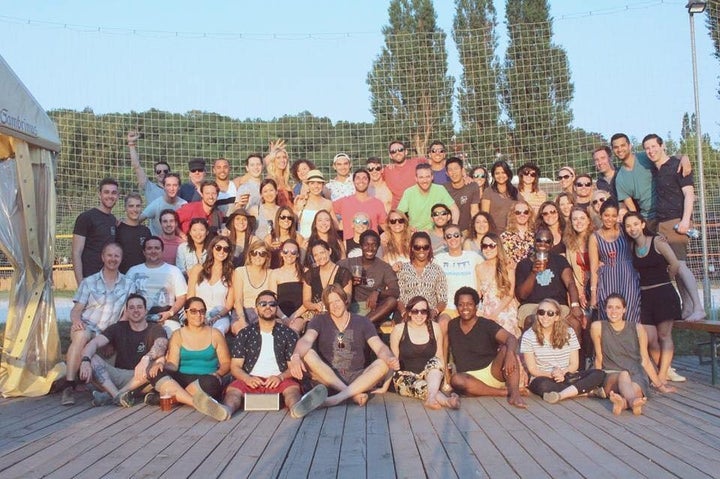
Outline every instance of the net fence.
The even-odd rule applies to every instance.
[[[369,103],[374,119],[366,122],[336,121],[306,111],[270,119],[240,119],[205,111],[200,103],[197,110],[186,112],[148,111],[95,114],[90,107],[82,111],[59,109],[48,112],[58,127],[63,149],[58,159],[57,179],[58,201],[58,265],[70,258],[70,236],[76,215],[97,204],[96,186],[106,175],[119,179],[122,194],[139,190],[130,162],[126,136],[129,130],[139,130],[144,137],[137,143],[143,167],[152,181],[154,162],[164,160],[187,181],[187,161],[193,157],[230,159],[234,177],[244,174],[243,161],[251,152],[266,152],[269,142],[279,138],[286,140],[290,159],[309,159],[332,178],[331,161],[336,152],[347,152],[353,160],[353,167],[361,166],[370,155],[388,161],[387,147],[389,140],[404,140],[414,156],[424,156],[433,139],[445,142],[449,156],[461,156],[468,166],[490,166],[498,157],[507,160],[514,169],[529,160],[540,166],[544,189],[553,195],[560,189],[555,181],[558,168],[567,165],[597,177],[590,154],[595,147],[608,144],[609,139],[599,133],[589,132],[573,122],[572,109],[573,88],[569,62],[562,49],[539,41],[542,26],[524,23],[511,33],[516,46],[500,57],[489,29],[455,30],[451,39],[444,34],[393,35],[379,53],[367,77]],[[709,228],[710,259],[707,265],[701,261],[699,240],[690,242],[690,265],[699,279],[705,267],[717,284],[720,264],[720,193],[717,187],[720,172],[716,138],[705,138],[704,147],[707,211],[700,211],[696,201],[695,220],[705,214]],[[666,139],[669,153],[686,153],[696,165],[694,133],[690,122],[681,139]],[[442,51],[449,44],[458,50],[461,71],[454,77],[448,74],[448,60]],[[144,39],[158,55],[177,47],[169,39]],[[125,96],[126,86],[109,80],[105,88],[108,95]],[[119,70],[133,67],[131,57],[107,64]],[[133,37],[119,35],[103,40],[122,44],[136,41]],[[637,150],[640,136],[649,132],[628,132]],[[243,96],[267,95],[259,84],[257,91],[244,91]],[[222,88],[209,77],[204,89]],[[122,218],[122,201],[118,202],[114,214]],[[644,101],[642,87],[636,91],[638,104]],[[234,39],[222,40],[232,48]],[[324,94],[333,97],[332,87]],[[334,100],[343,102],[341,92]],[[175,88],[169,81],[164,88]]]

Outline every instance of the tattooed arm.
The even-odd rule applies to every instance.
[[[82,359],[88,358],[91,359],[96,353],[97,349],[109,344],[109,340],[106,336],[99,334],[89,342],[88,342],[82,352]],[[80,365],[79,376],[82,381],[89,382],[92,378],[92,374],[94,369],[91,365],[91,361],[87,360],[83,360]]]
[[[166,337],[160,337],[155,340],[149,352],[144,356],[141,359],[135,368],[134,376],[136,380],[147,380],[148,371],[150,366],[159,359],[164,360],[167,349],[168,341]]]

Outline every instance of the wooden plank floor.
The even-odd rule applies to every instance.
[[[144,405],[132,408],[90,407],[90,394],[79,394],[80,399],[74,407],[59,406],[59,394],[38,398],[0,399],[0,478],[70,477],[167,478],[195,477],[203,479],[223,477],[404,478],[500,477],[549,478],[720,477],[720,390],[709,385],[709,366],[699,366],[696,356],[675,359],[676,370],[689,377],[676,394],[651,396],[644,417],[612,416],[609,401],[582,398],[551,406],[531,396],[529,410],[512,409],[502,398],[464,399],[460,411],[427,411],[420,402],[389,394],[373,398],[364,409],[351,405],[316,411],[300,421],[290,418],[286,411],[238,413],[228,422],[218,423],[184,406],[167,413]]]

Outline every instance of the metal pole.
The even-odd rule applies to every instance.
[[[694,14],[689,12],[691,43],[695,113],[696,146],[697,150],[698,174],[700,207],[701,229],[701,237],[703,266],[703,301],[706,314],[711,315],[711,291],[708,267],[709,254],[708,243],[706,215],[704,166],[702,144],[702,139],[699,102],[699,94],[695,39]]]

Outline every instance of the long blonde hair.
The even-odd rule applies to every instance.
[[[555,349],[560,349],[569,343],[570,337],[566,320],[562,317],[561,317],[553,323],[552,329],[549,340],[554,350]],[[536,336],[539,345],[545,345],[545,339],[540,323],[536,318],[532,325],[532,329]],[[560,304],[554,299],[550,298],[545,298],[538,304],[538,308],[544,304],[552,305],[556,313],[560,316],[561,310]]]
[[[404,213],[396,209],[392,209],[387,216],[389,222],[390,217],[394,214],[405,220],[405,226],[403,231],[398,239],[399,244],[397,244],[391,228],[389,226],[385,232],[388,236],[388,240],[387,245],[384,246],[384,254],[391,257],[395,258],[399,256],[409,258],[410,254],[410,243],[411,233],[408,218]]]
[[[586,252],[590,235],[594,232],[594,224],[590,215],[586,209],[575,205],[571,210],[569,218],[562,236],[567,249],[571,251],[580,252]],[[575,231],[572,225],[572,217],[575,212],[585,214],[588,219],[588,228],[583,232],[579,233]]]
[[[283,149],[270,153],[266,167],[267,171],[267,178],[274,179],[278,183],[288,187],[293,187],[290,176],[290,162],[288,152],[284,149]],[[288,160],[286,168],[282,171],[277,169],[275,163],[277,155],[281,152],[287,156]]]
[[[481,242],[486,238],[495,242],[497,253],[495,269],[495,276],[496,286],[500,296],[503,297],[513,294],[511,290],[511,283],[507,263],[507,259],[501,239],[496,233],[488,232],[482,237]]]

